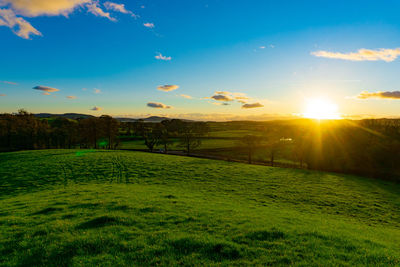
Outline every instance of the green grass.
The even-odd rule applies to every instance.
[[[196,150],[205,149],[212,149],[225,148],[234,147],[241,144],[238,140],[224,139],[203,139],[200,146],[196,148]],[[122,141],[119,147],[122,149],[144,149],[142,150],[148,149],[145,144],[143,140],[136,140],[134,141]],[[179,145],[179,141],[175,140],[173,144],[169,146],[169,149],[176,150],[183,150],[184,148],[180,146]],[[163,144],[155,147],[155,149],[159,149],[163,148]]]
[[[365,266],[400,266],[400,185],[364,178],[327,173],[275,168],[193,158],[135,152],[50,150],[8,153],[0,154],[0,266],[105,266],[192,265],[230,266],[234,265]]]

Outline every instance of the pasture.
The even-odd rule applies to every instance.
[[[224,266],[241,265],[358,266],[400,266],[400,186],[394,183],[352,176],[303,170],[284,169],[194,158],[126,151],[72,150],[44,150],[0,154],[0,266],[105,266],[192,265]]]

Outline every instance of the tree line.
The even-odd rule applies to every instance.
[[[254,163],[256,154],[262,154],[263,160],[275,166],[277,158],[297,162],[300,167],[317,170],[347,173],[400,181],[400,120],[377,119],[354,121],[341,120],[336,121],[292,120],[294,121],[253,122],[212,123],[183,121],[175,119],[162,121],[161,123],[147,123],[142,120],[134,122],[119,123],[116,119],[106,115],[74,120],[63,118],[40,119],[24,110],[11,114],[0,114],[0,151],[28,150],[32,149],[73,148],[117,149],[120,141],[126,138],[136,138],[144,143],[150,151],[154,151],[156,147],[162,147],[162,152],[166,153],[173,147],[179,146],[188,154],[200,146],[212,127],[230,131],[239,130],[249,130],[250,134],[246,134],[238,139],[238,146],[224,151],[231,157],[246,157],[249,163]],[[211,151],[205,151],[209,153],[219,152]]]
[[[149,151],[153,152],[155,147],[159,146],[163,147],[162,151],[166,153],[173,144],[177,143],[177,146],[183,148],[184,151],[189,154],[194,149],[200,146],[202,139],[210,131],[206,122],[190,122],[177,119],[173,119],[171,120],[165,120],[160,123],[147,123],[142,120],[138,120],[137,122],[131,122],[123,123],[121,128],[122,128],[126,136],[138,136],[143,140]]]
[[[247,135],[241,138],[241,142],[246,148],[249,163],[251,163],[253,155],[256,151],[264,150],[272,167],[278,155],[288,159],[298,162],[299,166],[310,169],[346,173],[400,181],[400,120],[378,119],[370,120],[352,121],[343,120],[337,121],[318,121],[306,120],[299,123],[272,123],[273,127],[268,127],[258,133],[260,135]]]
[[[119,141],[118,137],[119,131],[119,122],[110,116],[104,115],[100,117],[92,117],[84,119],[72,120],[58,117],[53,119],[40,119],[24,110],[20,110],[16,113],[12,114],[0,114],[0,151],[9,151],[39,149],[64,148],[68,149],[75,148],[92,148],[96,149],[100,148],[111,149],[117,148]]]

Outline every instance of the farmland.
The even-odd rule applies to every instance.
[[[400,234],[400,186],[394,183],[352,176],[304,170],[283,169],[229,162],[128,151],[84,150],[44,150],[0,154],[0,266],[55,266],[120,265],[125,266],[142,265],[308,265],[330,266],[335,265],[369,265],[394,266],[400,264],[399,250]]]

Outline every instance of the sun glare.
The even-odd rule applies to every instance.
[[[337,105],[330,101],[326,99],[322,99],[318,98],[319,99],[311,99],[307,100],[305,110],[303,114],[303,117],[308,118],[321,120],[324,119],[341,119],[341,117],[339,113],[338,114],[338,109]]]

